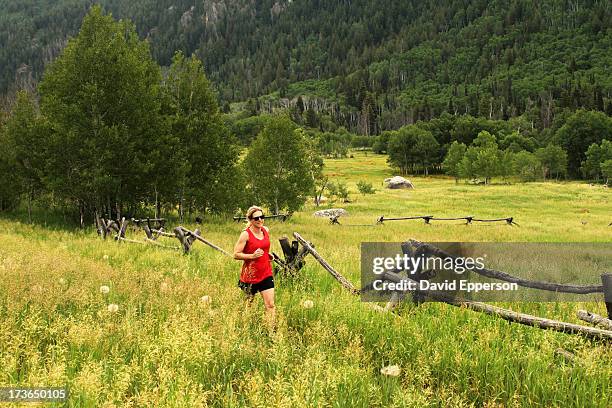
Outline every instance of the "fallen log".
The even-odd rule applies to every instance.
[[[414,292],[419,292],[436,300],[444,302],[459,307],[465,307],[475,311],[481,312],[495,316],[509,321],[531,326],[572,334],[579,334],[590,338],[599,339],[612,340],[612,331],[583,326],[530,315],[490,305],[484,303],[465,300],[457,300],[437,291],[427,291],[417,290]],[[308,251],[339,283],[353,294],[357,295],[361,292],[353,286],[349,281],[332,267],[295,231],[294,236]],[[418,282],[408,278],[401,278],[394,274],[388,272],[384,272],[381,277],[397,283],[403,280],[411,282],[418,288]],[[386,308],[377,307],[386,311]]]
[[[572,334],[580,334],[590,338],[612,340],[612,331],[600,329],[549,319],[539,317],[518,312],[479,302],[464,300],[459,300],[437,291],[433,291],[415,290],[435,300],[441,301],[455,306],[468,308],[472,310],[499,317],[505,320],[531,326]],[[419,283],[409,278],[401,278],[389,272],[384,272],[381,277],[397,283],[403,280],[414,283],[417,288]]]
[[[530,280],[514,276],[505,272],[484,268],[480,269],[474,268],[471,271],[487,277],[518,284],[520,286],[550,291],[559,292],[580,294],[599,293],[603,292],[603,285],[578,285],[562,284]],[[449,253],[441,249],[429,244],[414,240],[408,240],[412,245],[418,248],[421,247],[425,249],[427,255],[432,255],[441,258],[448,258],[455,259],[456,257]]]
[[[351,282],[338,272],[318,254],[316,250],[305,240],[296,232],[294,232],[293,235],[303,246],[321,265],[325,269],[344,287],[350,292],[355,295],[359,295],[359,290],[354,287]]]
[[[151,229],[151,232],[157,234],[157,237],[161,236],[168,237],[175,237],[175,234],[169,233],[165,231],[162,229]]]
[[[233,257],[232,255],[216,245],[191,231],[183,227],[176,227],[182,229],[183,233],[192,236],[197,240],[224,254],[229,257]]]
[[[576,361],[576,357],[575,354],[560,348],[558,348],[554,350],[554,355],[561,357],[568,361],[572,362]]]
[[[605,328],[608,330],[612,330],[612,320],[606,318],[602,316],[589,312],[585,310],[578,310],[576,314],[579,319]]]
[[[143,241],[139,241],[122,237],[118,237],[115,239],[119,242],[123,242],[134,243],[144,245],[148,244],[147,243]]]

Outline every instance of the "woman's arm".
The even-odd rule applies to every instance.
[[[256,250],[254,254],[247,254],[243,252],[244,249],[248,240],[248,233],[244,230],[240,235],[240,236],[235,246],[233,255],[234,259],[241,260],[251,260],[256,259],[263,255],[263,251],[260,249]]]

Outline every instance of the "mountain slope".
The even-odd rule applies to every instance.
[[[608,1],[591,1],[515,0],[510,2],[473,0],[457,1],[344,0],[340,1],[294,0],[235,0],[203,1],[101,0],[101,4],[116,17],[133,19],[141,37],[149,39],[153,56],[161,65],[167,65],[176,50],[198,53],[217,87],[222,101],[236,101],[267,94],[270,107],[288,103],[280,99],[301,94],[324,97],[324,104],[310,102],[310,107],[336,118],[352,117],[348,126],[359,127],[362,115],[384,129],[420,119],[427,120],[445,111],[498,118],[505,118],[525,114],[539,127],[549,127],[556,110],[583,107],[612,112],[612,79],[609,73],[612,62],[612,14]],[[0,0],[0,67],[0,91],[15,85],[23,87],[39,78],[45,65],[61,50],[68,36],[76,34],[82,17],[92,2],[75,0],[27,0],[14,4],[6,0]]]

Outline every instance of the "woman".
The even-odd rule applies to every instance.
[[[234,259],[240,260],[244,261],[242,267],[238,285],[248,296],[251,302],[258,291],[263,299],[269,323],[273,326],[275,318],[274,289],[274,284],[269,252],[270,245],[269,230],[263,226],[265,217],[261,208],[256,206],[252,206],[247,211],[246,215],[248,224],[246,228],[240,235],[234,249]]]

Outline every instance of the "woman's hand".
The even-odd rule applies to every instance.
[[[256,259],[262,256],[263,256],[264,252],[261,248],[258,248],[252,255],[252,259]]]

